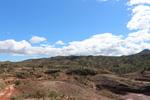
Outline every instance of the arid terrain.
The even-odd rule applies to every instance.
[[[19,62],[0,62],[0,100],[150,100],[150,50],[145,50],[133,55],[117,57],[101,56],[61,56],[48,58],[38,59],[30,59],[25,61]]]

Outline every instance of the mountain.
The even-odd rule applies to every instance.
[[[144,50],[139,53],[141,54],[150,54],[150,50],[148,49],[144,49]]]
[[[115,56],[60,56],[48,58],[36,59],[31,59],[20,62],[12,63],[7,62],[6,65],[6,66],[17,67],[28,67],[33,68],[31,67],[39,68],[43,68],[43,67],[47,68],[60,69],[64,69],[69,70],[67,69],[82,68],[95,68],[101,70],[106,70],[112,73],[119,74],[123,74],[132,72],[136,72],[137,71],[147,69],[145,70],[150,70],[150,50],[146,49],[139,53],[127,56],[113,57]],[[4,64],[3,65],[4,67]]]
[[[13,63],[14,66],[18,66],[19,67],[23,66],[34,67],[32,66],[39,67],[45,67],[59,69],[64,69],[81,68],[97,68],[101,70],[105,70],[109,71],[113,73],[119,74],[123,74],[132,72],[136,72],[136,71],[145,69],[150,70],[150,50],[146,49],[139,53],[127,56],[114,57],[112,56],[60,56],[48,58],[36,59],[31,59],[16,63]]]

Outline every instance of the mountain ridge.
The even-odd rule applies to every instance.
[[[143,51],[139,52],[139,54],[150,54],[150,50],[148,49],[144,49]]]

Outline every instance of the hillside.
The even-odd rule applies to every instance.
[[[20,62],[0,62],[0,84],[1,82],[0,90],[2,91],[7,85],[15,84],[14,88],[16,89],[16,92],[12,94],[11,100],[23,100],[21,99],[30,100],[36,100],[42,98],[46,100],[104,100],[127,100],[123,98],[128,98],[128,96],[134,95],[134,96],[140,93],[143,96],[147,95],[146,98],[149,98],[150,92],[149,93],[150,85],[150,50],[144,50],[139,53],[127,56],[114,57],[106,56],[61,56],[48,58],[38,59],[31,59]]]
[[[139,53],[133,55],[125,56],[116,57],[106,56],[61,56],[49,58],[37,59],[32,59],[24,61],[17,63],[13,63],[14,65],[19,66],[26,66],[31,67],[33,64],[36,67],[42,67],[59,68],[67,69],[70,68],[78,68],[83,67],[94,68],[102,70],[107,70],[116,74],[123,74],[131,72],[134,72],[140,70],[150,70],[150,50],[146,50],[148,49],[144,50]]]

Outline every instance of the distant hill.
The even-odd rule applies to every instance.
[[[6,62],[6,65],[17,67],[40,67],[40,68],[44,67],[58,69],[68,69],[81,68],[85,68],[85,67],[89,68],[93,68],[101,70],[106,70],[116,74],[123,74],[137,71],[141,70],[150,70],[150,50],[146,49],[139,53],[127,56],[114,57],[112,56],[60,56],[48,58],[36,59],[31,59],[20,62],[14,63]],[[3,65],[4,67],[4,62]]]
[[[146,49],[142,51],[138,54],[150,54],[150,50],[148,49]]]
[[[117,74],[121,74],[138,71],[139,70],[144,70],[142,69],[150,70],[150,50],[146,49],[139,53],[127,56],[114,57],[110,56],[61,56],[48,58],[38,59],[31,59],[16,63],[12,63],[18,66],[26,66],[30,67],[35,66],[37,67],[42,66],[54,68],[61,68],[65,69],[72,68],[78,68],[82,67],[97,68],[103,70],[109,70],[109,71]]]

